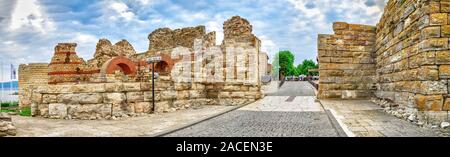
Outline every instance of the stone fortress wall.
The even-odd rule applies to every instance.
[[[390,0],[385,8],[384,14],[376,27],[376,39],[374,44],[372,39],[367,44],[371,43],[373,45],[368,45],[373,57],[376,71],[374,74],[373,69],[366,69],[360,66],[362,72],[375,75],[376,88],[365,88],[365,93],[372,93],[376,97],[391,101],[399,106],[401,112],[406,116],[411,115],[417,116],[419,120],[437,124],[443,121],[449,121],[450,99],[450,85],[449,81],[450,71],[450,52],[449,48],[450,28],[450,1],[442,0],[424,0],[416,1]],[[328,51],[323,51],[324,48],[335,46],[339,49],[340,46],[336,46],[336,42],[329,42],[324,36],[328,35],[319,35],[319,52],[320,76],[319,86],[322,90],[317,97],[322,98],[346,98],[334,95],[330,96],[325,90],[329,88],[330,84],[336,84],[341,81],[344,75],[340,75],[334,80],[329,80],[327,76],[329,73],[328,68],[346,68],[339,65],[341,64],[329,64],[329,60],[325,57],[329,56]],[[339,56],[344,56],[351,51],[346,51],[339,52]],[[346,25],[343,23],[334,23],[335,26]],[[361,78],[365,75],[361,74],[355,77]],[[366,33],[354,33],[357,35],[362,35]],[[360,98],[357,94],[354,98]],[[346,38],[342,36],[341,40]]]
[[[334,35],[319,35],[318,57],[320,74],[320,85],[318,91],[318,98],[340,98],[344,99],[367,98],[372,96],[373,92],[376,88],[374,55],[373,51],[373,47],[375,43],[375,27],[362,25],[349,24],[342,22],[337,22],[333,24]]]
[[[39,68],[47,71],[47,80],[42,80],[40,86],[30,86],[30,82],[24,78],[37,76],[25,70],[19,70],[19,79],[24,79],[19,84],[20,88],[28,89],[19,93],[26,96],[20,98],[21,107],[31,106],[33,116],[70,119],[93,119],[110,118],[151,113],[154,108],[156,113],[169,112],[194,106],[209,105],[239,105],[253,102],[262,98],[259,67],[267,67],[267,58],[260,57],[260,40],[252,34],[252,27],[248,21],[235,15],[224,23],[225,38],[221,45],[215,45],[215,32],[206,33],[204,26],[191,27],[173,30],[166,28],[157,29],[148,36],[150,44],[148,51],[143,53],[136,53],[133,47],[125,39],[113,45],[106,39],[99,39],[93,59],[86,61],[76,56],[76,43],[60,43],[55,48],[55,53],[50,64]],[[154,55],[162,56],[162,61],[155,64],[155,71],[160,75],[155,81],[155,107],[152,106],[151,77],[151,66],[144,61],[149,57]],[[264,66],[259,65],[264,62]]]
[[[19,106],[30,106],[31,104],[31,100],[27,98],[31,97],[31,92],[29,91],[30,87],[37,86],[44,86],[48,84],[48,78],[49,78],[48,74],[49,70],[48,67],[49,63],[32,63],[30,64],[23,64],[19,66],[18,81],[19,86],[18,91],[19,95],[18,96],[20,101],[19,102]]]

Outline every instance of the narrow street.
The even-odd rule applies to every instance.
[[[259,101],[241,108],[211,119],[200,123],[166,135],[180,137],[188,136],[193,137],[248,137],[328,137],[345,136],[345,134],[331,115],[326,112],[319,103],[315,101],[314,88],[307,82],[287,82],[274,93],[269,93],[265,98]]]

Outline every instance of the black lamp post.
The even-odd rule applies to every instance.
[[[161,61],[161,57],[159,56],[155,56],[151,57],[147,59],[147,63],[151,63],[152,65],[152,111],[155,112],[155,91],[154,89],[155,85],[154,81],[155,77],[154,71],[155,67],[155,63],[159,62]]]

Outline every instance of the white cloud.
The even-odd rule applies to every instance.
[[[143,5],[148,5],[152,3],[154,1],[150,0],[137,0],[137,2],[141,3]]]
[[[223,30],[222,28],[222,24],[217,21],[210,21],[206,23],[205,28],[206,26],[206,31],[209,32],[215,31],[216,33],[216,45],[222,44],[221,43],[224,38]]]
[[[92,44],[97,42],[99,38],[93,35],[81,33],[76,33],[74,38],[71,39],[72,42],[74,42],[82,44],[86,44],[87,43]]]
[[[109,18],[112,20],[116,20],[119,18],[117,17],[125,19],[127,21],[133,20],[135,16],[135,14],[134,13],[130,11],[129,7],[124,3],[120,2],[114,2],[110,4],[109,9],[110,9],[116,14],[112,14]]]
[[[47,33],[47,32],[55,29],[55,27],[53,21],[46,17],[45,13],[40,5],[37,0],[18,0],[16,4],[16,6],[11,15],[11,19],[9,29],[12,31],[14,31],[22,28],[27,29],[37,30],[39,32],[43,33]]]

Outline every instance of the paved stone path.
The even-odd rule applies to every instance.
[[[340,136],[339,132],[340,128],[333,123],[328,116],[319,103],[315,101],[313,87],[307,82],[287,82],[275,93],[271,93],[263,99],[257,102],[223,115],[198,124],[172,133],[165,136],[186,137],[184,136],[207,137],[312,137],[331,137]]]
[[[386,136],[390,137],[419,136],[439,136],[435,130],[418,127],[410,123],[383,112],[381,108],[366,100],[323,100],[319,102],[315,100],[313,87],[307,82],[287,82],[277,91],[272,89],[264,99],[214,118],[212,116],[232,110],[234,106],[205,106],[201,108],[183,110],[171,113],[156,114],[140,117],[136,117],[119,120],[97,120],[93,121],[81,120],[65,120],[30,117],[13,116],[13,121],[17,129],[17,136],[36,136],[40,137],[55,136],[70,136],[81,137],[105,136],[109,137],[124,136],[154,136],[166,132],[173,132],[165,136],[184,136],[255,137],[328,137],[332,136],[381,137]],[[181,130],[176,130],[185,126],[207,118],[210,119]]]
[[[305,81],[286,81],[276,92],[272,93],[268,93],[267,96],[315,96],[314,90],[310,83]]]
[[[157,114],[153,114],[141,117],[133,117],[120,120],[69,120],[51,119],[35,117],[31,117],[13,116],[12,118],[17,130],[17,136],[31,137],[125,137],[150,136],[158,134],[162,132],[169,131],[212,116],[219,113],[231,110],[234,107],[230,106],[205,106],[201,108],[182,110],[171,113]]]
[[[320,100],[325,109],[331,110],[331,112],[349,136],[364,137],[414,137],[439,136],[436,130],[425,128],[418,127],[413,124],[403,120],[397,118],[384,112],[381,107],[367,100]]]

